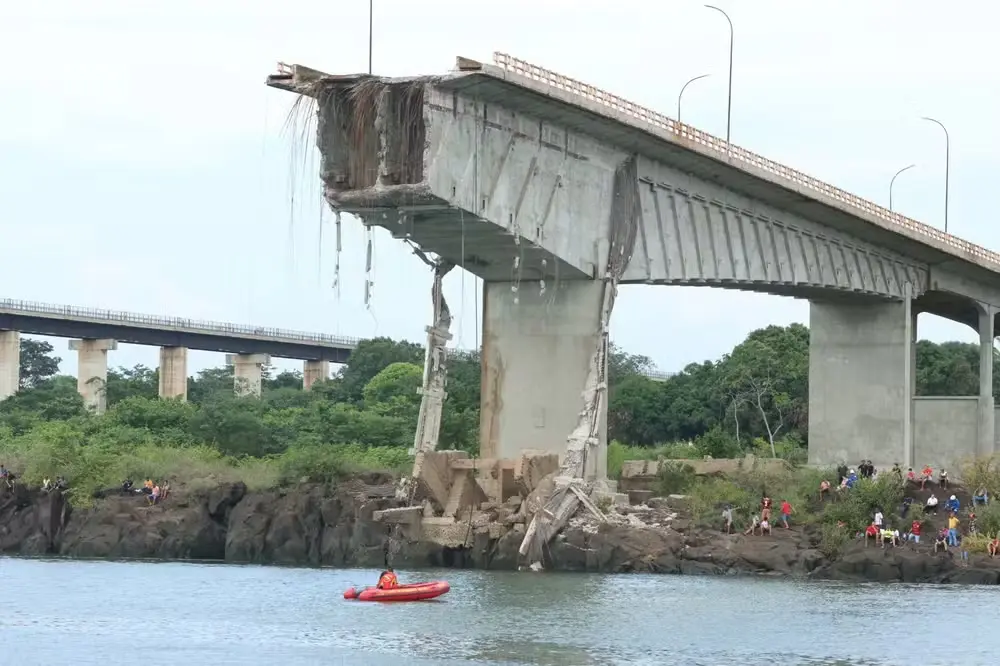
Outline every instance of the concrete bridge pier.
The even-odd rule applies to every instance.
[[[117,341],[112,339],[79,339],[69,341],[69,349],[78,352],[78,390],[82,397],[87,408],[97,414],[104,414],[107,404],[106,393],[107,372],[108,368],[107,355],[108,351],[117,349]]]
[[[480,437],[482,459],[518,459],[524,450],[538,450],[565,456],[568,436],[577,427],[584,404],[582,395],[602,332],[600,326],[603,291],[603,282],[578,280],[547,284],[544,294],[538,281],[485,282],[483,300],[482,378]],[[598,454],[587,459],[585,478],[605,478],[607,469],[607,404],[605,400],[600,411]]]
[[[0,401],[12,396],[17,392],[19,385],[20,361],[20,335],[18,331],[0,330]]]
[[[911,298],[902,302],[855,303],[811,301],[810,306],[809,408],[809,463],[831,465],[842,461],[854,466],[863,458],[871,458],[878,464],[897,462],[905,466],[914,466],[912,403],[915,384],[915,316]]]
[[[159,397],[166,399],[179,399],[183,401],[187,401],[188,382],[187,363],[188,349],[184,347],[160,347],[159,377]]]
[[[329,379],[330,375],[330,365],[329,361],[321,360],[304,360],[303,377],[303,389],[309,391],[316,382]]]
[[[995,401],[993,393],[994,327],[996,309],[989,305],[980,304],[979,318],[980,354],[978,412],[978,434],[977,451],[978,455],[991,455],[996,451],[995,438]]]
[[[226,364],[234,366],[234,391],[237,397],[260,397],[262,393],[262,374],[263,366],[268,365],[271,359],[269,354],[238,354],[226,356]]]

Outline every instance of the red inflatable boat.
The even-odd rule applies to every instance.
[[[451,586],[445,581],[428,582],[403,585],[387,589],[379,589],[375,587],[367,587],[359,591],[352,587],[344,592],[344,598],[349,600],[390,602],[407,601],[418,601],[432,599],[449,592]]]

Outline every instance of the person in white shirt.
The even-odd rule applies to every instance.
[[[874,523],[878,529],[882,528],[884,516],[880,509],[877,508],[874,515]]]
[[[926,502],[925,511],[932,513],[937,513],[938,503],[939,503],[937,497],[932,493],[928,498]]]

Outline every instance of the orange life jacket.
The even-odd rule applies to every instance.
[[[393,572],[385,572],[379,580],[377,586],[380,589],[388,589],[396,587],[398,584],[398,580],[396,576]]]

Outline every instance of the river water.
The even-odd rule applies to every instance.
[[[129,563],[0,559],[0,663],[20,666],[151,662],[159,666],[279,664],[285,666],[336,664],[366,666],[463,664],[469,666],[493,665],[580,666],[620,664],[706,666],[730,664],[753,665],[995,664],[997,589],[953,586],[863,585],[720,577],[506,573],[475,571],[399,571],[401,582],[448,579],[453,590],[438,601],[386,605],[342,600],[346,587],[373,584],[378,571],[165,563]]]

